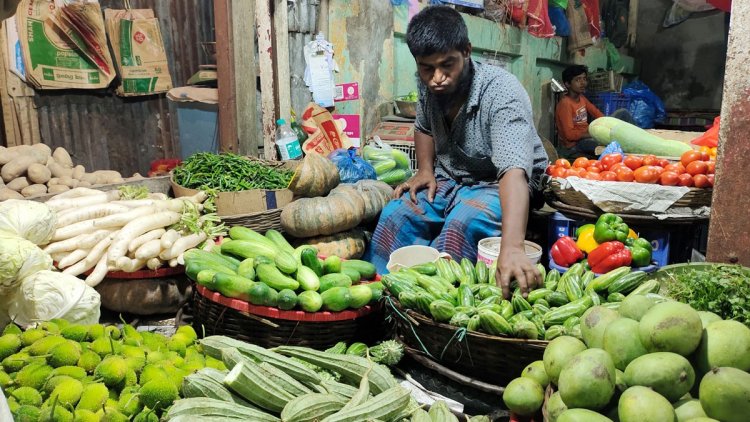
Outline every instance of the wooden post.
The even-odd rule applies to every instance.
[[[270,0],[256,0],[256,28],[258,39],[258,44],[261,90],[261,106],[264,147],[264,155],[267,160],[276,160],[275,137],[276,126],[275,121],[276,112],[275,108],[274,89],[273,46],[270,6]]]
[[[256,99],[257,87],[257,76],[255,54],[255,0],[232,0],[232,13],[234,17],[232,27],[234,64],[235,110],[237,133],[240,155],[258,156],[259,150],[259,138],[256,127],[257,113],[257,103]]]
[[[320,0],[318,19],[317,25],[318,27],[318,32],[322,32],[327,40],[330,39],[328,35],[329,15],[329,0]]]
[[[235,73],[233,39],[232,0],[214,0],[215,29],[217,58],[217,70],[218,88],[219,149],[223,152],[238,152],[239,148],[238,141],[235,88]]]
[[[279,118],[285,119],[288,123],[290,120],[291,98],[291,86],[290,71],[289,50],[288,13],[287,0],[274,0],[275,4],[274,15],[275,48],[276,66],[277,96],[279,109],[278,112]]]
[[[746,28],[750,27],[750,1],[733,1],[732,8],[721,114],[720,136],[707,249],[707,260],[713,262],[727,262],[750,266],[750,227],[745,220],[750,208],[750,192],[746,179],[747,159],[750,155],[750,144],[747,140],[747,135],[750,131],[750,121],[747,117],[750,110],[750,79],[747,78],[746,71],[750,66],[750,32]]]
[[[639,0],[630,0],[629,6],[628,27],[628,40],[627,45],[634,48],[636,46],[637,34],[637,26],[638,16]]]

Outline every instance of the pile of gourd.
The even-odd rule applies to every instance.
[[[392,196],[393,191],[391,187],[382,182],[374,180],[362,180],[354,184],[340,184],[338,169],[328,158],[310,152],[297,170],[291,183],[290,188],[298,199],[285,206],[281,214],[281,225],[286,233],[296,238],[301,239],[300,243],[315,246],[320,254],[325,256],[334,255],[347,259],[361,257],[364,252],[366,242],[363,230],[356,229],[361,223],[374,221]]]

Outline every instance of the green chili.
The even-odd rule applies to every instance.
[[[254,189],[283,189],[288,187],[294,172],[288,169],[269,166],[257,161],[253,161],[233,153],[216,154],[203,152],[194,154],[189,157],[180,165],[173,170],[174,181],[183,187],[195,189],[213,189],[223,192],[230,192]]]

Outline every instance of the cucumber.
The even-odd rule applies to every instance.
[[[279,270],[286,274],[292,274],[296,272],[298,267],[298,263],[292,254],[286,251],[280,251],[274,259],[274,263]]]
[[[216,273],[213,278],[213,285],[216,291],[229,298],[235,298],[247,301],[249,298],[248,293],[254,285],[254,282],[238,275],[233,275],[222,273]]]
[[[299,306],[303,311],[308,312],[316,312],[321,309],[323,304],[321,296],[318,292],[309,290],[301,293],[297,296]]]
[[[241,262],[237,270],[237,274],[241,276],[251,280],[255,279],[255,267],[254,269],[255,262],[254,258],[247,258]]]
[[[351,280],[353,284],[359,283],[360,282],[362,278],[360,274],[356,269],[352,268],[343,268],[340,273],[347,275]]]
[[[248,241],[264,245],[267,247],[278,250],[278,248],[274,242],[268,238],[253,230],[246,227],[240,226],[232,226],[229,231],[229,235],[232,240],[239,240]]]
[[[261,264],[256,267],[256,272],[258,280],[277,290],[281,290],[285,289],[296,290],[299,286],[299,282],[281,273],[281,271],[273,265],[269,264]]]
[[[320,279],[320,286],[319,290],[321,294],[322,293],[332,288],[339,287],[351,287],[352,283],[351,279],[348,275],[341,273],[332,273],[324,275]]]
[[[217,263],[213,261],[196,260],[192,260],[185,263],[185,272],[188,277],[192,280],[197,281],[197,277],[200,272],[204,270],[211,270],[215,272],[220,272],[228,274],[236,274],[231,268]]]
[[[272,258],[274,258],[279,252],[275,245],[271,246],[256,241],[240,240],[230,240],[222,243],[221,248],[222,254],[228,254],[243,258],[255,258],[259,256],[266,256]]]
[[[336,273],[341,272],[341,259],[337,256],[333,255],[326,258],[323,263],[323,270],[325,274],[332,273]]]
[[[291,254],[294,254],[294,249],[291,245],[282,234],[278,230],[270,229],[265,232],[265,237],[270,240],[278,247],[280,251],[284,251]]]
[[[306,291],[317,291],[320,287],[320,281],[318,277],[313,270],[305,266],[299,266],[297,273],[296,278],[301,288]]]
[[[306,266],[314,271],[317,276],[320,277],[324,275],[323,268],[319,259],[318,259],[316,250],[308,248],[301,251],[300,257],[302,265]]]
[[[284,289],[279,292],[277,300],[277,305],[279,309],[286,310],[290,310],[294,308],[297,304],[298,300],[296,293],[292,290],[288,289]]]
[[[335,312],[344,310],[348,308],[352,299],[351,294],[348,287],[333,287],[321,293],[321,298],[325,309]]]
[[[255,282],[248,292],[248,300],[251,304],[261,306],[277,306],[278,300],[278,292],[264,283],[260,282]]]
[[[377,270],[375,266],[368,262],[360,260],[353,259],[349,260],[346,260],[341,263],[342,268],[352,268],[356,270],[361,276],[363,280],[373,280],[377,274]]]

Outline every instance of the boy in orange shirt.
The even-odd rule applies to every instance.
[[[570,66],[564,70],[562,76],[567,92],[556,106],[555,119],[558,132],[558,152],[562,158],[575,158],[581,156],[594,156],[598,144],[591,136],[588,131],[589,121],[603,116],[602,112],[583,95],[588,85],[587,74],[587,67],[582,65]]]

